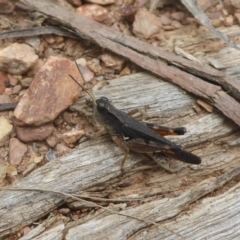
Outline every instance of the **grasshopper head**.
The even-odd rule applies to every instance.
[[[102,97],[96,100],[97,105],[97,109],[100,111],[105,110],[109,108],[110,102],[106,97]]]

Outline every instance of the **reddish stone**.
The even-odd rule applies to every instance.
[[[109,22],[108,12],[105,8],[95,4],[86,4],[76,9],[76,13],[80,14],[81,15],[85,16],[99,22],[105,23]]]
[[[14,10],[14,4],[12,3],[8,0],[0,0],[0,14],[8,14],[13,12]]]
[[[163,26],[164,25],[171,25],[171,24],[172,20],[171,22],[170,18],[166,17],[168,16],[162,15],[160,18],[160,20]]]
[[[138,10],[136,15],[135,16],[135,20],[133,24],[133,31],[137,36],[142,37],[146,39],[148,39],[157,34],[161,32],[162,26],[160,19],[153,14],[149,12],[146,8],[143,7]]]
[[[9,157],[10,163],[12,166],[16,166],[20,164],[22,160],[24,155],[27,151],[27,149],[26,145],[22,143],[16,138],[11,138],[9,144]]]
[[[8,77],[6,73],[5,72],[1,72],[0,70],[0,94],[4,93],[6,87],[5,86],[5,81],[9,80],[8,79]]]
[[[171,14],[171,16],[174,20],[181,21],[185,18],[185,14],[182,12],[175,12]]]
[[[8,95],[0,95],[0,104],[6,103],[10,103],[11,101]]]
[[[16,121],[17,121],[17,125],[31,125],[38,126],[54,120],[60,113],[71,105],[79,96],[81,89],[71,78],[69,75],[73,76],[83,86],[83,81],[74,62],[70,61],[69,59],[57,57],[50,57],[45,64],[36,75],[29,88],[21,99],[19,103],[14,112],[14,116]]]
[[[17,85],[13,87],[13,88],[12,94],[20,94],[18,93],[22,90],[22,86],[21,85]]]
[[[8,76],[9,82],[11,86],[16,86],[17,85],[19,81],[18,80],[15,76],[8,74]]]
[[[38,127],[22,127],[16,126],[16,132],[19,139],[24,142],[35,141],[39,141],[44,140],[53,132],[54,128],[53,124],[49,123]]]

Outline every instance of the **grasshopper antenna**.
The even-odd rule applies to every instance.
[[[92,93],[87,90],[78,82],[77,81],[74,77],[69,74],[69,75],[72,79],[72,80],[78,84],[92,99],[95,103],[96,101],[96,100]]]
[[[84,88],[73,76],[69,74],[69,75],[72,79],[72,80],[78,84],[86,93],[90,96],[94,103],[96,103],[96,99],[92,93]],[[77,67],[82,78],[84,81],[84,78],[81,72],[81,71],[78,66],[75,60],[76,67]]]

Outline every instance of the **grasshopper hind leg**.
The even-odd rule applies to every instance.
[[[184,166],[180,165],[181,166],[176,166],[174,167],[170,165],[170,161],[168,159],[164,154],[160,153],[147,153],[148,156],[152,159],[159,165],[168,172],[173,173],[179,172],[183,167],[184,169]]]

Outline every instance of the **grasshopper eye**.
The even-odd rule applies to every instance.
[[[98,110],[102,110],[107,109],[108,104],[109,106],[109,101],[106,97],[102,97],[95,102],[97,102],[97,106]]]

